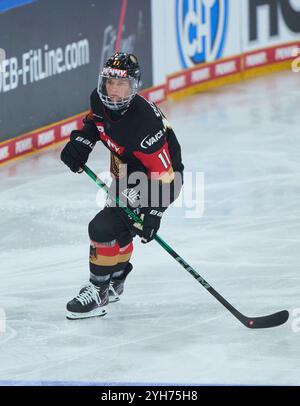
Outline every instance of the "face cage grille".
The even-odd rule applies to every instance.
[[[129,96],[125,98],[123,98],[119,101],[112,101],[109,97],[105,95],[101,92],[98,92],[101,100],[104,105],[111,110],[120,110],[129,106],[130,103],[136,94],[132,94]]]
[[[110,99],[106,93],[105,84],[104,80],[102,79],[109,78],[100,74],[99,76],[98,83],[97,91],[100,98],[103,104],[108,108],[115,111],[123,109],[129,106],[130,103],[137,93],[138,89],[138,83],[136,79],[132,78],[133,81],[132,92],[128,97],[123,98],[119,101],[114,101]]]

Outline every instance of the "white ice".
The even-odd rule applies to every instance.
[[[290,320],[284,326],[265,330],[249,330],[241,324],[155,242],[144,246],[136,239],[133,263],[135,270],[130,274],[122,301],[109,305],[107,317],[69,322],[65,318],[65,305],[88,279],[88,256],[89,244],[87,225],[99,209],[96,203],[98,188],[85,174],[77,175],[70,172],[58,159],[62,146],[0,168],[0,306],[7,316],[0,326],[0,381],[60,381],[116,383],[253,384],[300,385],[300,163],[300,74],[286,72],[243,82],[162,106],[181,141],[186,171],[205,172],[204,215],[199,218],[186,218],[186,209],[171,207],[164,217],[160,235],[226,298],[242,312],[250,316],[258,316],[286,309],[291,312]],[[97,173],[108,169],[108,152],[99,144],[88,164]]]

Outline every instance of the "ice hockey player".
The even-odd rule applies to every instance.
[[[84,120],[82,129],[71,131],[70,140],[61,151],[61,159],[74,173],[80,173],[94,147],[96,142],[101,141],[111,152],[111,174],[113,181],[109,189],[123,200],[143,220],[143,226],[133,221],[112,199],[108,199],[106,205],[89,224],[90,250],[90,274],[89,283],[80,290],[78,295],[67,303],[67,319],[78,319],[105,315],[107,303],[119,300],[119,296],[123,293],[125,279],[133,268],[130,260],[133,250],[133,238],[139,234],[143,243],[151,242],[159,229],[162,216],[167,207],[178,197],[183,181],[183,168],[180,146],[174,132],[160,109],[137,94],[140,80],[140,69],[137,59],[133,54],[118,52],[108,59],[99,75],[98,86],[92,93],[90,98],[91,110]]]

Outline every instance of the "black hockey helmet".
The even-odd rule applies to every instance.
[[[136,56],[132,54],[123,52],[117,52],[107,60],[99,77],[97,90],[101,100],[106,107],[112,110],[120,110],[128,107],[130,103],[137,93],[140,79],[140,68]],[[122,98],[121,100],[115,101],[110,98],[107,93],[107,81],[112,78],[120,79],[120,83],[125,80],[129,82],[131,91],[128,96]]]

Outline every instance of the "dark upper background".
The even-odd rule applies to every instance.
[[[100,66],[109,55],[114,52],[121,10],[122,0],[109,1],[105,0],[37,0],[23,6],[0,12],[0,47],[6,51],[6,58],[17,57],[21,66],[22,54],[32,49],[44,49],[44,45],[48,44],[49,49],[63,48],[68,44],[87,38],[89,42],[89,52],[90,60],[89,64],[24,86],[21,82],[16,89],[4,93],[0,91],[0,141],[13,137],[84,111],[89,107],[89,97],[91,92],[97,85],[97,77]],[[150,0],[128,0],[122,35],[121,50],[132,52],[138,56],[142,70],[142,88],[152,86],[151,7]]]

